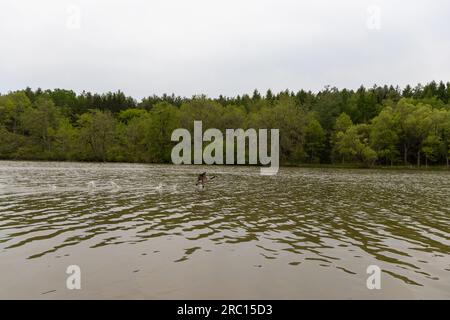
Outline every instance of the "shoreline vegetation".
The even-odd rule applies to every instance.
[[[78,94],[71,90],[60,89],[46,90],[28,88],[0,95],[0,160],[22,160],[145,163],[171,163],[171,151],[176,142],[171,142],[171,133],[178,128],[186,128],[192,133],[194,120],[202,120],[204,129],[217,128],[223,132],[227,129],[280,129],[280,166],[349,168],[422,169],[448,169],[450,158],[450,83],[432,81],[425,85],[418,84],[414,87],[374,86],[370,88],[361,87],[356,90],[340,89],[327,87],[316,93],[303,90],[295,92],[287,90],[277,93],[268,90],[264,95],[255,90],[252,94],[232,97],[209,98],[203,94],[189,98],[172,95],[150,96],[139,101],[119,91],[100,94],[85,92]]]
[[[418,167],[413,165],[381,165],[375,164],[369,167],[362,163],[331,164],[309,163],[302,163],[298,164],[284,164],[280,166],[280,169],[287,168],[334,169],[361,169],[395,171],[450,171],[450,168],[445,165],[431,165]],[[156,162],[151,163],[145,162],[131,162],[109,161],[95,161],[65,160],[58,160],[26,159],[28,160],[20,159],[0,159],[0,164],[3,162],[26,162],[45,163],[43,162],[52,163],[69,163],[92,164],[123,164],[152,165],[195,166],[210,167],[212,168],[217,167],[228,166],[251,167],[259,168],[263,166],[259,165],[254,165],[246,164],[242,165],[236,164],[232,165],[222,164],[214,164],[210,165],[206,164],[199,165],[193,164],[184,164],[178,165],[170,163]]]

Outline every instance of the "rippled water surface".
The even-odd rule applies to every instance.
[[[450,173],[443,171],[408,171],[282,168],[277,176],[260,176],[258,167],[213,167],[153,165],[29,162],[0,162],[0,298],[235,298],[450,298]],[[66,290],[66,268],[70,265],[79,265],[82,273],[82,290]],[[368,265],[377,265],[382,269],[380,290],[368,290],[366,285]],[[218,176],[203,191],[195,187],[196,174],[205,170]]]

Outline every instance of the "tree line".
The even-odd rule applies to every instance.
[[[103,94],[81,93],[63,89],[45,90],[28,88],[0,95],[0,159],[98,161],[169,163],[172,148],[176,142],[171,142],[171,132],[177,128],[186,128],[192,131],[194,120],[203,120],[203,129],[216,128],[224,131],[228,128],[278,128],[280,132],[280,160],[282,164],[291,165],[306,163],[349,163],[366,165],[413,165],[418,166],[440,164],[449,165],[450,151],[450,83],[434,82],[425,85],[407,86],[402,89],[392,86],[361,87],[355,90],[326,87],[317,93],[303,90],[296,92],[286,90],[274,94],[270,89],[264,94],[257,92],[231,97],[220,96],[215,99],[200,95],[189,98],[172,95],[150,96],[138,101],[120,91]]]

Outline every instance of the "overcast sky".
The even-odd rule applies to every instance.
[[[99,0],[73,1],[49,0],[0,0],[0,93],[27,87],[62,88],[100,92],[120,89],[137,98],[153,94],[172,93],[188,96],[201,93],[214,97],[219,94],[234,95],[252,92],[255,87],[264,93],[268,88],[276,91],[288,88],[292,90],[305,89],[318,90],[327,85],[357,89],[358,85],[423,83],[433,80],[450,81],[450,1],[444,0],[329,1],[259,0]]]

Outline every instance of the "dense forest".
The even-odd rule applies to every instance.
[[[269,90],[263,95],[256,90],[251,94],[233,97],[220,96],[214,99],[201,95],[188,98],[173,95],[151,96],[138,101],[120,92],[97,94],[86,92],[78,94],[70,90],[33,90],[29,88],[0,95],[0,159],[105,161],[164,163],[170,162],[171,149],[177,142],[171,142],[171,132],[177,128],[193,129],[193,120],[203,120],[203,129],[216,128],[223,130],[230,128],[278,128],[280,132],[280,159],[282,164],[291,165],[307,163],[323,163],[371,165],[409,165],[419,166],[437,164],[449,165],[450,149],[450,83],[432,82],[425,85],[409,86],[403,88],[388,86],[361,87],[356,90],[351,90],[326,87],[318,93],[301,90],[297,92],[287,90],[276,94]]]

